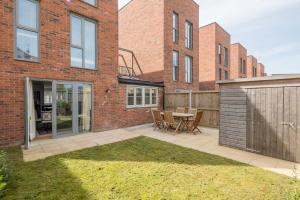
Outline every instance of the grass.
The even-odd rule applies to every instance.
[[[26,163],[22,162],[22,153],[19,147],[6,149],[9,158],[10,174],[10,180],[8,184],[8,192],[4,200],[24,200],[35,199],[58,200],[123,199],[224,199],[250,200],[271,199],[269,200],[284,199],[300,200],[300,183],[293,179],[254,167],[230,160],[145,137],[140,137],[134,139],[51,157],[46,159]]]

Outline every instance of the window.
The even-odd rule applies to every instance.
[[[255,66],[253,66],[253,77],[256,77],[257,75],[257,70]]]
[[[89,69],[95,69],[96,67],[96,24],[94,21],[72,14],[71,17],[71,66],[73,67],[77,67]]]
[[[225,46],[224,49],[224,66],[228,67],[229,63],[229,53],[227,48]]]
[[[229,79],[229,75],[228,71],[224,71],[225,80],[228,80]]]
[[[218,57],[219,63],[221,66],[222,62],[222,46],[220,43],[218,46]]]
[[[96,2],[97,4],[96,0],[82,0],[85,2],[91,5],[96,6]]]
[[[173,33],[171,34],[173,34],[172,38],[173,36],[173,41],[174,43],[178,43],[179,33],[179,15],[175,12],[173,12]]]
[[[240,58],[240,66],[239,71],[242,75],[244,73],[243,68],[243,60],[244,59]]]
[[[173,81],[178,81],[179,75],[179,52],[177,51],[173,51]]]
[[[243,60],[243,72],[246,76],[247,73],[246,60]]]
[[[38,1],[34,0],[17,0],[16,3],[16,44],[15,55],[17,59],[32,61],[38,62],[39,58],[39,5]]]
[[[127,89],[127,107],[131,108],[132,107],[150,107],[157,106],[158,89],[156,88],[146,87],[128,86]]]
[[[192,83],[192,78],[193,62],[193,58],[190,56],[186,56],[185,59],[185,81],[188,83]]]
[[[219,80],[222,80],[222,69],[220,67],[219,72]]]
[[[191,49],[193,48],[193,27],[192,23],[191,23],[188,21],[186,21],[185,24],[185,47]]]

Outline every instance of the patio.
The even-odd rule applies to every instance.
[[[45,158],[51,156],[68,152],[117,142],[141,136],[144,136],[175,144],[181,146],[186,147],[207,153],[220,156],[245,163],[291,177],[299,177],[300,171],[300,164],[281,160],[243,151],[221,146],[218,145],[218,130],[214,129],[201,127],[202,134],[193,135],[189,134],[180,134],[174,135],[153,130],[153,127],[149,124],[145,125],[127,128],[108,131],[96,133],[92,133],[61,138],[46,140],[34,141],[31,148],[28,150],[23,150],[23,157],[26,162]]]

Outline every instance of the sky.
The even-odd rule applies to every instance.
[[[202,26],[213,22],[217,22],[231,34],[232,42],[233,43],[239,42],[248,49],[248,54],[254,56],[262,63],[266,66],[266,72],[269,74],[285,74],[300,73],[300,0],[195,0],[200,6],[200,26]],[[119,8],[123,7],[130,0],[119,0]]]

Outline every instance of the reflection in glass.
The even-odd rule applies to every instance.
[[[78,129],[80,133],[84,132],[88,132],[91,131],[92,103],[92,90],[91,85],[83,84],[78,86]]]
[[[72,113],[73,95],[73,86],[70,84],[57,84],[56,90],[57,98],[56,96],[57,108],[57,132],[60,133],[71,133],[72,131],[72,119],[73,111]]]
[[[149,105],[150,103],[150,90],[151,89],[147,88],[145,90],[145,105]]]
[[[38,60],[38,34],[34,32],[24,30],[20,29],[17,29],[17,39],[16,43],[17,53],[17,58],[22,59],[24,59],[36,61]]]
[[[142,92],[143,94],[143,89],[141,88],[136,88],[136,105],[142,105],[143,101],[142,103],[143,96]]]
[[[17,13],[18,19],[18,25],[19,25],[34,29],[37,29],[37,3],[27,0],[18,0],[18,15]]]
[[[71,48],[71,66],[76,67],[82,67],[82,49],[75,48]]]
[[[95,23],[89,22],[90,21],[85,21],[85,48],[84,46],[85,54],[85,68],[91,69],[95,69],[96,63],[95,65],[96,57],[96,37],[95,35],[96,31],[96,27]]]
[[[78,46],[81,47],[82,37],[81,35],[82,31],[82,20],[80,18],[72,16],[71,19],[71,29],[72,27],[71,33],[71,37],[72,45]]]
[[[126,103],[130,106],[133,106],[134,104],[134,88],[128,88],[127,96],[128,100],[127,99],[128,103]]]

